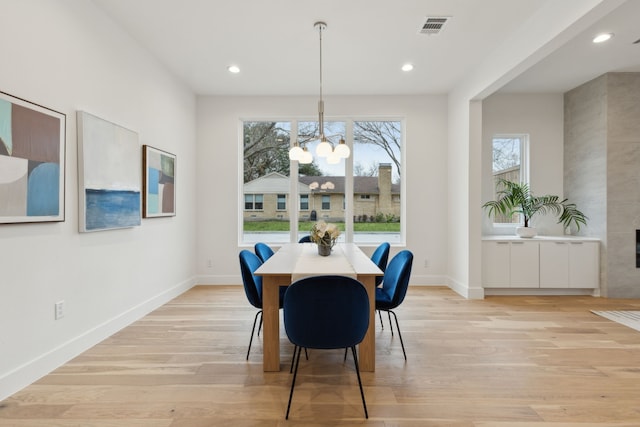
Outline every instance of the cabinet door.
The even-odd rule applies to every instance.
[[[538,242],[511,242],[510,247],[510,282],[512,288],[539,288],[539,246]]]
[[[509,268],[510,262],[509,243],[497,241],[485,241],[482,245],[482,282],[484,287],[489,288],[509,288]]]
[[[540,242],[540,288],[569,288],[569,244],[566,242]]]
[[[571,242],[569,245],[569,287],[574,288],[598,288],[600,279],[599,274],[599,242]]]

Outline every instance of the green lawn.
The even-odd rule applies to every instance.
[[[289,221],[244,221],[244,232],[270,231],[289,231]],[[354,232],[400,232],[400,222],[386,223],[374,223],[368,222],[366,223],[354,223]],[[309,232],[315,222],[311,221],[301,221],[298,225],[298,231]],[[335,225],[344,233],[344,223],[338,222]]]

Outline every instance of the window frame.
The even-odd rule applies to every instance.
[[[321,210],[324,211],[330,211],[331,209],[331,195],[329,194],[322,194],[321,197]],[[327,205],[327,207],[325,207],[325,202]],[[326,198],[326,202],[325,200]]]
[[[298,209],[301,211],[309,211],[310,209],[310,196],[307,192],[306,194],[299,194],[299,200],[300,200]],[[306,198],[306,208],[303,208],[303,198]]]
[[[390,241],[383,236],[375,240],[367,240],[353,239],[361,232],[354,229],[356,220],[354,214],[355,204],[358,194],[354,193],[353,183],[354,179],[354,122],[397,122],[398,129],[400,176],[407,177],[406,148],[407,132],[406,117],[398,116],[348,116],[338,118],[326,117],[324,123],[332,121],[344,122],[346,126],[344,138],[352,153],[345,161],[345,190],[342,196],[342,210],[344,214],[344,231],[339,240],[345,242],[354,242],[360,246],[369,247],[377,246],[381,241]],[[316,121],[317,117],[297,117],[292,115],[275,119],[267,116],[251,117],[240,117],[238,123],[238,146],[239,182],[238,189],[240,205],[239,216],[239,224],[237,232],[239,246],[247,246],[252,244],[252,238],[247,235],[244,229],[244,200],[243,176],[244,172],[244,124],[248,122],[287,122],[290,126],[291,138],[289,142],[291,147],[296,142],[298,123],[303,122]],[[300,197],[303,193],[299,187],[298,163],[292,160],[288,177],[290,181],[290,189],[289,196],[293,198],[298,197],[298,203],[293,205],[289,202],[287,207],[290,226],[290,242],[295,242],[298,238],[300,223],[309,220],[305,213],[314,210],[322,211],[312,204],[312,194],[308,195],[308,209],[304,210],[300,203]],[[396,246],[406,246],[406,202],[407,198],[402,196],[406,194],[406,179],[399,182],[400,193],[399,200],[399,230],[391,234],[395,235],[390,242]],[[254,209],[248,211],[265,210],[265,206],[261,209],[256,209],[254,200]],[[280,239],[269,243],[281,243]]]
[[[495,172],[493,172],[493,163],[494,141],[497,139],[519,139],[520,143],[520,155],[519,182],[530,184],[529,169],[530,145],[530,135],[525,133],[498,133],[491,136],[491,153],[492,163],[491,167],[493,183],[492,184],[492,189],[493,201],[496,197]],[[493,227],[500,228],[512,227],[524,224],[523,223],[522,215],[518,215],[517,221],[513,222],[499,222],[492,221]]]
[[[264,209],[264,194],[256,193],[249,193],[243,195],[244,197],[244,211],[263,211]],[[247,196],[251,196],[251,208],[247,208]],[[262,198],[260,202],[262,206],[259,208],[256,207],[257,203],[256,198],[258,197]]]

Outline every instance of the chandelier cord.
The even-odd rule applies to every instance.
[[[319,31],[319,73],[320,95],[320,99],[318,103],[319,123],[319,136],[321,142],[326,140],[324,133],[324,110],[323,93],[322,54],[322,30],[326,27],[326,23],[322,22],[318,22],[314,25],[317,26]]]
[[[320,95],[320,101],[323,101],[322,100],[323,90],[322,92],[323,87],[322,60],[322,24],[320,24],[319,27],[319,73]]]

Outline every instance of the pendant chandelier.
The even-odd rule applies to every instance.
[[[322,40],[322,33],[327,27],[326,22],[315,22],[314,26],[319,32],[319,78],[320,86],[318,107],[319,143],[316,148],[316,155],[319,157],[326,157],[329,164],[338,164],[342,158],[348,158],[351,151],[342,137],[335,148],[327,139],[324,134],[324,104],[322,96]],[[313,157],[306,147],[301,148],[296,140],[293,147],[289,151],[289,158],[297,161],[302,164],[307,164],[312,163]]]

